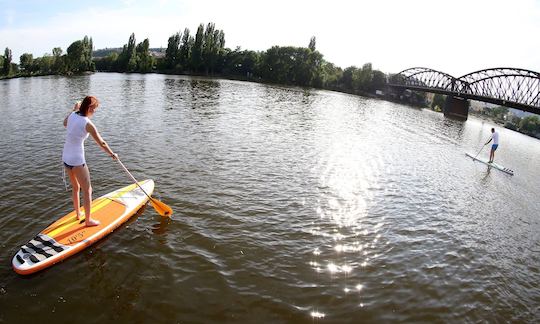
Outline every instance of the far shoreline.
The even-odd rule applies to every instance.
[[[50,76],[72,77],[90,75],[97,73],[115,73],[125,75],[135,74],[140,75],[150,74],[186,76],[191,77],[199,77],[209,79],[218,79],[247,82],[251,82],[268,85],[278,86],[293,87],[305,89],[323,90],[330,91],[357,96],[365,98],[384,100],[390,102],[394,102],[408,106],[429,110],[438,113],[442,113],[442,111],[437,111],[427,106],[419,106],[403,101],[390,100],[390,99],[384,96],[379,96],[369,93],[356,93],[342,89],[322,88],[289,84],[276,83],[263,80],[264,79],[249,78],[233,75],[208,75],[204,73],[185,73],[160,71],[138,72],[122,72],[112,71],[96,70],[65,74],[45,73],[28,75],[20,74],[8,76],[0,76],[0,81],[23,78],[28,78]],[[469,112],[469,115],[479,120],[484,120],[499,125],[504,128],[527,136],[539,140],[540,138],[536,136],[507,127],[505,125],[503,121],[497,120],[485,115],[476,113]]]

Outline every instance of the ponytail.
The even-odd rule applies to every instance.
[[[81,116],[87,116],[88,108],[89,110],[90,106],[97,105],[98,103],[98,101],[96,97],[92,96],[86,96],[83,100],[80,106],[79,111],[79,112]]]

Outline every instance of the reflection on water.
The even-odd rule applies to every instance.
[[[90,76],[26,78],[0,81],[0,180],[1,228],[5,229],[0,270],[0,322],[26,322],[36,318],[80,321],[92,316],[100,321],[205,322],[393,322],[397,321],[418,322],[534,322],[538,318],[540,247],[540,203],[537,198],[540,184],[536,163],[540,158],[540,141],[502,128],[498,162],[517,171],[514,178],[471,161],[464,152],[476,153],[490,135],[491,123],[471,118],[466,123],[449,120],[434,112],[332,92],[183,76],[100,74]],[[7,262],[22,243],[70,209],[69,192],[65,192],[60,178],[59,160],[64,133],[61,121],[75,100],[86,94],[97,95],[102,104],[93,121],[136,178],[156,180],[156,196],[176,210],[172,218],[162,218],[148,207],[103,241],[55,267],[27,279],[16,276]],[[94,143],[87,143],[87,158],[96,195],[105,194],[131,181]]]
[[[152,226],[152,232],[157,235],[162,235],[166,233],[167,231],[167,229],[170,225],[172,221],[170,217],[161,217],[159,220],[159,222]]]

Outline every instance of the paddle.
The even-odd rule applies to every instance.
[[[476,155],[474,158],[475,160],[477,157],[483,149],[487,144],[488,143],[484,144],[480,150]]]
[[[158,213],[162,216],[170,217],[172,215],[173,211],[168,205],[158,200],[153,198],[145,192],[143,188],[139,185],[137,180],[134,177],[119,159],[118,158],[116,159],[122,167],[128,174],[131,178],[143,192],[150,200],[152,206],[153,206],[157,213]]]

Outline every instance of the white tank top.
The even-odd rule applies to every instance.
[[[492,134],[493,144],[498,145],[499,143],[499,133],[496,131]]]
[[[84,143],[89,134],[86,130],[86,126],[90,121],[87,117],[79,115],[75,111],[68,117],[67,124],[67,132],[62,157],[63,162],[72,166],[79,166],[85,164]]]

